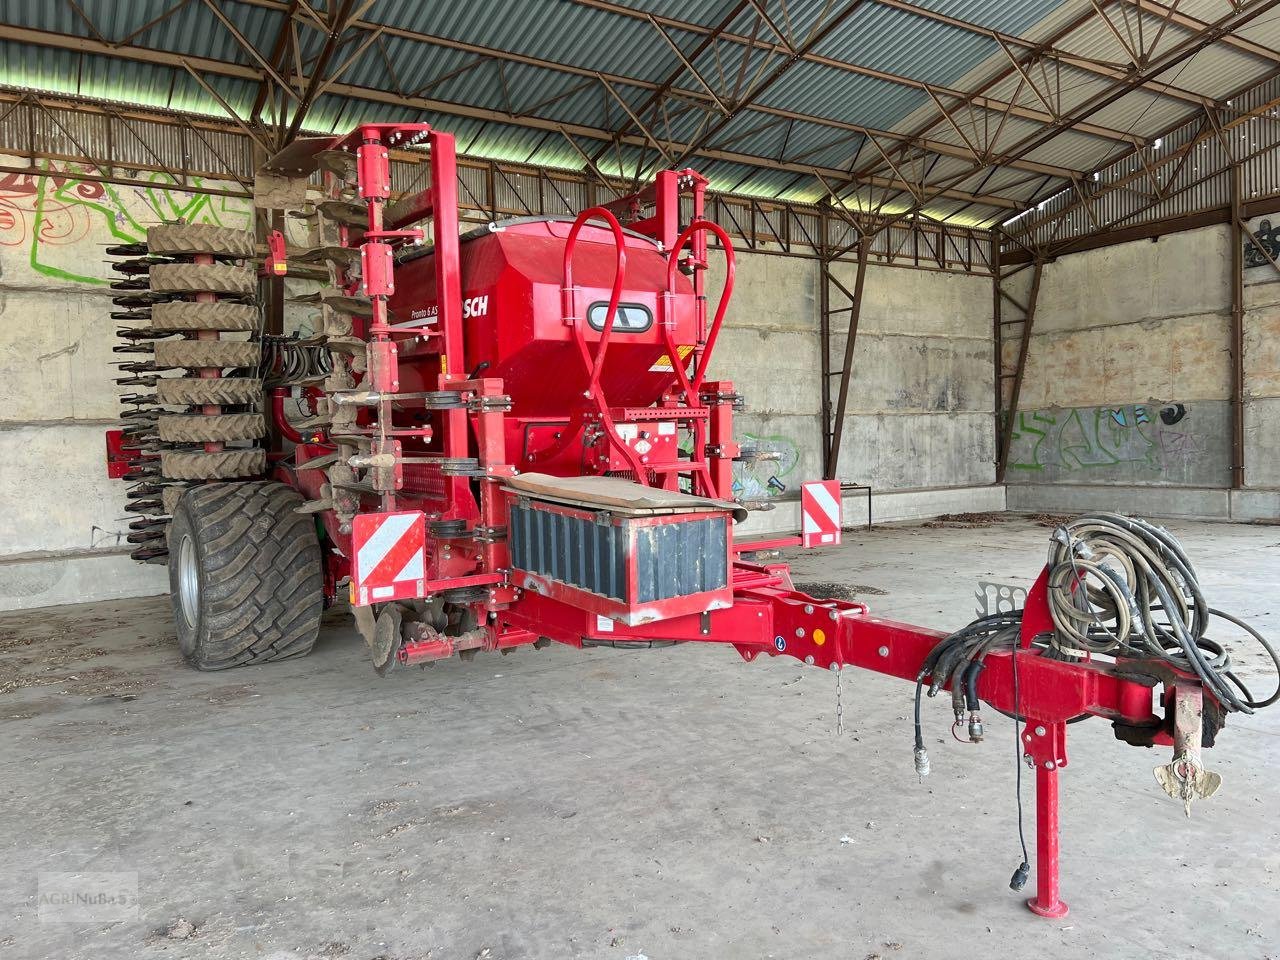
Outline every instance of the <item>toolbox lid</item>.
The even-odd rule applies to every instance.
[[[607,509],[615,513],[631,515],[650,515],[671,513],[730,512],[737,523],[746,519],[748,512],[741,504],[647,486],[622,478],[599,476],[558,477],[540,473],[524,473],[508,479],[506,488],[525,496],[594,509]]]

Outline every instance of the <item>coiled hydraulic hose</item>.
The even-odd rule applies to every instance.
[[[1178,670],[1196,675],[1220,704],[1228,711],[1249,713],[1280,700],[1280,685],[1267,699],[1257,700],[1232,669],[1231,659],[1223,645],[1205,635],[1214,615],[1244,629],[1260,644],[1280,674],[1280,657],[1274,647],[1256,630],[1235,617],[1208,606],[1193,567],[1178,541],[1166,530],[1145,521],[1109,512],[1083,516],[1055,530],[1049,554],[1048,600],[1055,627],[1051,645],[1063,656],[1102,654],[1131,658],[1164,660]]]
[[[1280,657],[1272,644],[1255,629],[1234,616],[1208,606],[1193,567],[1178,541],[1167,531],[1143,520],[1110,513],[1083,516],[1054,530],[1048,561],[1047,594],[1055,630],[1032,644],[1040,655],[1071,662],[1092,655],[1163,660],[1182,672],[1195,674],[1226,711],[1250,713],[1280,700]],[[918,773],[927,773],[929,762],[924,749],[920,715],[922,694],[933,696],[949,684],[957,719],[964,708],[972,711],[980,669],[991,650],[1013,650],[1020,639],[1022,610],[981,617],[938,643],[924,662],[917,677],[915,704],[915,760]],[[1256,699],[1232,668],[1232,661],[1223,645],[1205,635],[1211,617],[1219,617],[1245,630],[1258,642],[1277,669],[1277,689],[1264,699]]]
[[[1234,616],[1208,606],[1193,567],[1178,541],[1168,531],[1142,520],[1109,513],[1083,516],[1055,530],[1048,558],[1047,599],[1055,629],[1031,643],[1039,655],[1067,661],[1099,656],[1165,661],[1180,672],[1194,674],[1226,711],[1249,713],[1280,700],[1280,656],[1270,642],[1255,629]],[[924,661],[916,682],[914,760],[917,773],[924,777],[931,767],[922,736],[921,703],[926,687],[931,697],[949,683],[957,727],[964,709],[970,710],[970,740],[981,740],[981,724],[975,729],[978,678],[987,655],[993,650],[1009,650],[1012,658],[1014,732],[1018,834],[1022,858],[1010,881],[1011,889],[1021,890],[1029,875],[1021,796],[1022,721],[1017,674],[1023,610],[982,617],[939,642]],[[1241,627],[1259,643],[1277,671],[1277,688],[1267,699],[1256,699],[1237,675],[1225,647],[1205,634],[1212,616]],[[1067,722],[1088,719],[1088,713]]]

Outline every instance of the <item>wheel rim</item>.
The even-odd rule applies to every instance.
[[[178,562],[178,583],[180,604],[187,623],[192,625],[196,623],[199,600],[199,570],[194,542],[190,536],[183,536],[179,547]]]

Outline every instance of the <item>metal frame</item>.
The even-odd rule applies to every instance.
[[[1244,318],[1246,309],[1244,287],[1244,238],[1248,230],[1242,215],[1242,177],[1240,167],[1231,169],[1230,197],[1231,219],[1231,282],[1232,286],[1229,341],[1230,375],[1231,465],[1231,487],[1238,490],[1245,485],[1245,451],[1244,406],[1245,377],[1244,360]],[[1249,233],[1250,238],[1265,253],[1265,248]]]
[[[1280,74],[1278,70],[1272,77],[1229,98],[1238,108],[1208,107],[1171,128],[1152,145],[1132,153],[1044,197],[1040,209],[1004,226],[1006,263],[1023,263],[1038,257],[1051,258],[1104,245],[1232,221],[1232,192],[1237,170],[1250,181],[1241,183],[1242,209],[1247,217],[1275,209],[1280,185],[1272,173],[1280,152],[1280,126],[1272,114],[1280,105]]]
[[[72,0],[66,2],[89,36],[12,26],[5,33],[17,42],[158,65],[188,74],[263,148],[278,149],[301,131],[318,98],[328,95],[502,123],[564,137],[582,155],[585,172],[597,171],[611,151],[634,185],[660,165],[675,167],[695,155],[796,175],[791,184],[818,181],[834,188],[833,198],[857,201],[892,224],[943,200],[961,204],[942,218],[973,217],[984,223],[1033,207],[1039,198],[1079,184],[1091,174],[1029,156],[1064,130],[1095,139],[1111,157],[1144,156],[1152,144],[1133,133],[1094,120],[1094,114],[1137,89],[1196,111],[1217,110],[1230,122],[1239,118],[1233,109],[1161,77],[1210,44],[1220,43],[1270,69],[1280,68],[1280,54],[1234,33],[1279,4],[1280,0],[1241,0],[1225,6],[1219,19],[1208,23],[1179,10],[1179,0],[1099,0],[1045,38],[1026,39],[901,0],[856,0],[827,4],[801,37],[787,0],[739,0],[715,26],[659,15],[607,0],[570,0],[606,16],[642,21],[652,28],[654,61],[672,63],[661,81],[616,74],[369,20],[374,0],[338,0],[319,9],[307,0],[239,0],[280,17],[280,27],[268,49],[258,49],[237,27],[220,0],[175,0],[150,22],[122,37],[110,37]],[[1008,65],[967,90],[824,56],[821,41],[854,24],[859,13],[879,6],[994,42]],[[798,64],[862,76],[925,93],[932,105],[912,129],[881,129],[771,106],[765,95]],[[143,47],[137,41],[190,2],[204,4],[249,62],[195,57]],[[750,136],[722,137],[731,120],[748,114],[761,120],[755,130],[806,123],[830,128],[833,137],[820,151],[847,143],[848,162],[823,168],[783,149],[773,157],[751,152]],[[468,54],[476,59],[411,90],[402,83],[385,48],[388,38]],[[448,77],[479,69],[497,69],[504,93],[504,110],[431,98]],[[592,86],[623,117],[616,125],[598,128],[539,116],[539,109]],[[537,104],[514,104],[504,75],[508,64],[533,66],[564,77],[564,86]],[[207,81],[208,76],[237,78],[259,84],[248,114],[239,116]],[[345,79],[355,62],[380,56],[393,89],[358,86]],[[1081,38],[1100,34],[1113,36],[1120,60],[1079,53]],[[1082,102],[1074,102],[1063,73],[1084,73],[1102,85]],[[1019,169],[1028,176],[997,190],[984,189],[992,171]],[[1036,124],[1035,131],[1011,143],[1009,118]],[[676,139],[674,120],[697,117],[693,135]],[[960,171],[933,173],[939,161],[966,161]],[[636,154],[634,164],[623,164],[622,146]],[[714,58],[714,73],[699,64]]]
[[[182,113],[130,109],[121,105],[0,88],[0,153],[23,157],[25,165],[0,163],[0,174],[42,175],[42,159],[92,165],[96,172],[77,172],[79,179],[152,187],[158,184],[143,175],[161,173],[169,184],[188,192],[250,198],[254,173],[264,157],[261,143],[239,126]],[[459,157],[459,205],[463,219],[483,222],[508,216],[561,215],[624,195],[631,184],[593,172],[579,173],[473,157]],[[707,191],[707,216],[719,223],[749,252],[812,258],[823,248],[842,245],[851,229],[849,216],[841,207],[766,200]],[[872,248],[873,261],[882,265],[989,274],[990,233],[918,219],[896,224],[877,236]],[[418,151],[393,150],[393,194],[409,194],[421,185],[426,155]],[[206,178],[226,183],[205,184]]]
[[[869,236],[857,245],[856,271],[853,289],[849,289],[831,273],[831,259],[824,258],[820,261],[822,368],[824,431],[824,477],[831,480],[837,477],[843,432],[853,371],[853,365],[871,243]],[[831,369],[830,344],[833,321],[843,314],[848,314],[842,363],[839,372]],[[847,307],[832,307],[832,287],[849,302]],[[830,396],[830,381],[837,375],[839,379],[837,398],[833,409]]]
[[[1021,390],[1029,354],[1045,261],[1037,259],[1030,265],[1032,275],[1026,301],[1020,301],[1004,287],[1005,283],[1026,269],[1027,264],[1007,271],[997,268],[993,275],[994,378],[995,388],[995,434],[998,440],[996,467],[996,483],[1004,483],[1016,422]],[[1018,343],[1017,357],[1011,370],[1006,368],[1004,356],[1005,342],[1016,339]],[[1010,316],[1003,308],[1006,301],[1019,315]],[[1017,328],[1012,333],[1008,328]]]

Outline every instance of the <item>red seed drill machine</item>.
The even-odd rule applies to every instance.
[[[793,588],[787,565],[749,560],[760,551],[840,542],[840,488],[835,480],[803,485],[801,537],[735,542],[733,527],[747,512],[732,499],[735,387],[707,375],[734,285],[734,251],[726,231],[704,218],[704,179],[691,170],[662,172],[640,193],[565,218],[514,218],[460,234],[454,139],[424,124],[367,124],[336,140],[300,140],[268,164],[259,180],[301,200],[308,177],[324,185],[299,204],[309,243],[289,252],[277,231],[263,253],[251,233],[182,222],[152,228],[147,243],[115,248],[122,384],[148,391],[126,395],[125,429],[108,436],[110,471],[128,479],[136,559],[168,564],[181,651],[197,668],[216,669],[308,653],[322,614],[343,587],[378,671],[528,644],[640,646],[674,642],[730,644],[744,660],[786,655],[823,670],[869,669],[917,683],[915,768],[929,772],[920,719],[920,695],[950,691],[957,735],[982,740],[981,703],[1016,718],[1017,756],[1035,771],[1037,887],[1031,910],[1062,917],[1058,870],[1059,772],[1068,764],[1067,723],[1102,716],[1130,744],[1173,746],[1173,761],[1155,771],[1167,793],[1189,805],[1221,783],[1200,761],[1230,712],[1265,707],[1241,683],[1223,647],[1204,635],[1210,611],[1178,542],[1158,527],[1112,514],[1081,518],[1055,532],[1050,559],[1020,611],[986,617],[951,635],[874,616],[864,604],[811,597]],[[304,340],[265,332],[256,298],[260,279],[286,275],[321,280],[304,298],[318,313],[315,335]],[[393,200],[391,150],[425,147],[430,183]],[[724,284],[710,316],[704,279],[711,251],[727,260]],[[1025,843],[1011,886],[1020,890],[1029,873]],[[306,408],[302,420],[285,415],[287,401]]]

